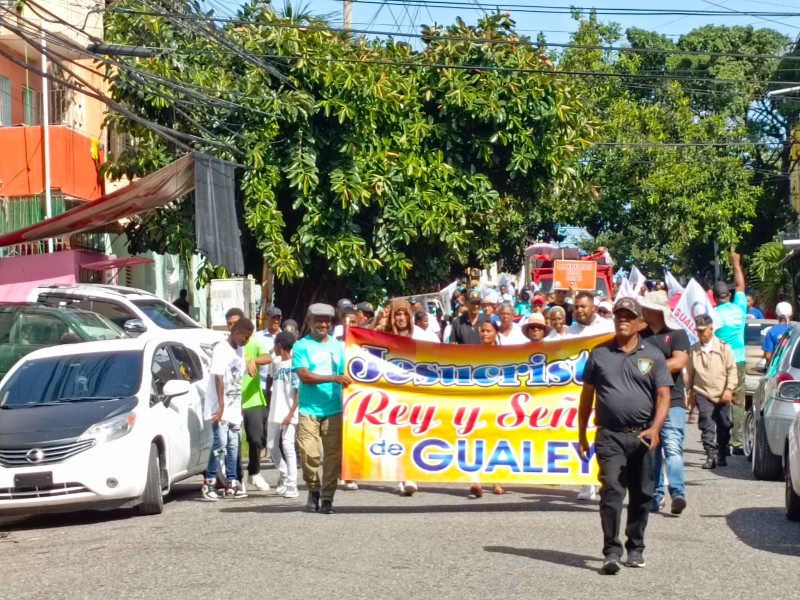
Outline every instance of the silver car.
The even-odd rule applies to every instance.
[[[762,347],[767,331],[774,325],[779,322],[775,319],[748,319],[745,324],[746,364],[745,390],[749,405],[765,369],[758,369],[759,362],[762,360],[763,352]]]
[[[800,521],[800,412],[793,422],[788,437],[787,454],[785,458],[785,497],[786,517],[792,521]],[[796,403],[800,401],[800,382],[786,382],[781,385],[780,394],[785,397],[793,397]]]
[[[743,435],[743,444],[745,453],[752,462],[752,473],[758,480],[781,480],[784,476],[783,460],[786,455],[788,433],[793,422],[800,409],[800,404],[793,398],[780,393],[782,383],[800,381],[800,324],[793,324],[781,338],[764,375],[761,379],[755,392],[750,410],[746,414]]]

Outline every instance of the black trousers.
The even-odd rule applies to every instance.
[[[715,403],[701,395],[695,393],[696,403],[699,413],[698,425],[701,432],[701,439],[706,455],[713,454],[717,449],[721,450],[727,447],[730,441],[732,424],[730,403],[721,404]]]
[[[639,440],[636,433],[618,432],[599,427],[595,440],[596,455],[599,467],[599,479],[601,484],[599,508],[604,539],[603,555],[622,557],[623,547],[619,537],[623,503],[627,491],[629,499],[628,504],[625,548],[629,551],[635,550],[644,551],[644,534],[654,493],[654,452]]]
[[[260,472],[260,454],[262,449],[266,444],[266,422],[268,415],[268,409],[265,407],[254,407],[243,410],[243,422],[249,450],[248,469],[248,476],[254,476]]]

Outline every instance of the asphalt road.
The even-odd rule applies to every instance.
[[[624,569],[614,578],[598,574],[602,540],[596,503],[576,502],[574,488],[513,487],[508,495],[468,500],[465,486],[427,485],[413,498],[400,498],[388,484],[364,484],[358,492],[337,492],[338,515],[326,516],[302,512],[305,493],[292,502],[266,493],[210,504],[199,501],[198,481],[178,485],[161,516],[135,518],[123,512],[78,514],[0,520],[0,598],[28,599],[205,598],[356,599],[593,598],[796,598],[800,589],[800,525],[784,519],[782,482],[755,482],[743,457],[732,457],[726,469],[701,471],[701,456],[695,425],[691,426],[686,455],[689,508],[682,516],[652,515],[647,531],[646,569]],[[268,471],[268,480],[276,480],[275,470]]]

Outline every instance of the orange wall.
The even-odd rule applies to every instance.
[[[92,139],[63,126],[50,126],[51,188],[60,189],[67,195],[87,200],[93,200],[103,195],[103,181],[99,174],[99,166],[104,160],[104,152],[100,150],[100,156],[97,162],[92,159]],[[0,162],[0,179],[3,183],[0,193],[11,197],[37,195],[44,191],[44,141],[43,126],[33,127],[10,127],[0,128],[0,148],[4,157]]]
[[[23,90],[26,85],[37,91],[42,92],[42,78],[9,60],[3,56],[0,56],[0,76],[10,79],[10,83],[12,100],[12,125],[22,124],[24,122],[23,99]],[[24,60],[24,57],[16,55],[18,59]]]

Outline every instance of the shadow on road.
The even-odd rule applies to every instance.
[[[599,567],[602,562],[602,558],[576,554],[565,552],[546,549],[535,549],[517,548],[505,546],[484,546],[484,551],[489,552],[507,554],[555,564],[569,566],[577,568],[591,570],[599,573]],[[597,563],[597,566],[590,566],[590,563]]]
[[[784,508],[772,507],[739,508],[725,517],[727,524],[742,542],[755,549],[777,554],[793,556],[800,556],[800,523],[794,523],[786,520]]]

